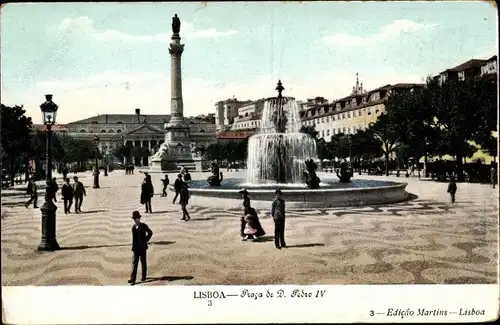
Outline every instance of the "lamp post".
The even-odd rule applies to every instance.
[[[45,95],[46,101],[39,106],[42,112],[44,125],[46,126],[46,166],[45,170],[46,174],[46,180],[45,203],[41,206],[42,226],[41,242],[38,247],[38,251],[52,251],[60,249],[56,239],[56,212],[57,208],[53,201],[55,194],[54,187],[52,183],[52,168],[51,151],[52,127],[56,120],[56,114],[58,107],[52,100],[52,95]]]
[[[94,183],[93,188],[100,188],[99,183],[99,168],[98,163],[99,147],[98,147],[100,139],[97,135],[94,137],[95,149],[96,149],[95,154],[95,165],[93,173],[94,177]]]

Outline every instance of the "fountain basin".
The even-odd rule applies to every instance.
[[[252,207],[260,209],[270,209],[271,203],[275,196],[275,189],[281,188],[287,208],[297,210],[315,208],[325,208],[374,205],[394,203],[407,200],[410,196],[405,190],[407,183],[401,183],[386,181],[354,179],[349,183],[340,183],[335,179],[325,179],[320,189],[309,189],[301,184],[284,184],[280,185],[266,184],[255,186],[245,184],[245,179],[225,179],[220,187],[210,187],[203,179],[190,182],[189,189],[191,196],[190,205],[206,207],[223,207],[227,209],[241,209],[242,204],[241,194],[237,193],[242,187],[246,188],[252,201]],[[173,185],[168,185],[169,190],[173,191]]]

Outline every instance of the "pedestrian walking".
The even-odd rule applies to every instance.
[[[285,238],[285,202],[282,197],[282,193],[280,189],[275,190],[275,198],[272,204],[271,215],[273,218],[275,226],[275,248],[280,249],[286,247]]]
[[[184,182],[190,182],[192,180],[191,175],[186,167],[184,170],[184,174],[183,178]]]
[[[492,163],[492,166],[490,170],[490,181],[493,188],[494,190],[498,181],[497,180],[497,173],[496,164],[494,163]]]
[[[64,204],[64,208],[65,214],[71,213],[70,210],[71,207],[73,202],[74,192],[73,188],[70,183],[70,179],[66,177],[65,182],[61,189],[61,193],[63,200]]]
[[[30,192],[30,199],[25,203],[25,207],[28,208],[28,207],[33,201],[33,208],[37,208],[38,192],[37,194],[38,187],[34,179],[32,178],[30,179],[31,185],[31,190],[28,191],[29,194]]]
[[[163,185],[162,194],[161,196],[163,197],[167,197],[167,192],[166,192],[168,184],[169,186],[169,181],[168,174],[165,174],[165,178],[163,179],[162,180]]]
[[[132,247],[133,257],[132,270],[128,284],[134,285],[136,281],[137,272],[139,259],[141,263],[141,270],[142,272],[141,281],[145,281],[147,274],[147,255],[148,243],[151,238],[153,233],[147,224],[141,222],[141,216],[139,211],[133,211],[132,216],[134,223],[132,227]]]
[[[180,203],[182,208],[183,216],[181,219],[187,221],[191,219],[187,210],[186,207],[189,201],[190,196],[187,183],[183,182],[182,185],[182,187],[180,193]]]
[[[450,180],[447,191],[450,194],[451,198],[451,203],[455,203],[455,196],[457,189],[457,185],[455,181],[455,177],[452,175],[451,177],[450,175]]]
[[[177,178],[174,183],[174,187],[175,195],[172,203],[175,204],[175,202],[181,191],[183,183],[184,183],[182,179],[183,177],[183,176],[180,172],[177,176]]]
[[[148,174],[144,174],[146,175],[144,180],[142,184],[141,185],[141,190],[140,203],[145,205],[145,212],[148,213],[152,213],[151,200],[154,195],[154,189],[152,183],[151,176]]]
[[[82,182],[80,182],[77,176],[73,177],[74,182],[73,186],[73,190],[75,201],[75,213],[77,213],[81,212],[81,206],[83,201],[83,197],[86,196],[86,191],[84,186]]]

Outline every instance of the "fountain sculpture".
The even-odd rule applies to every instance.
[[[281,96],[284,89],[280,79],[277,86],[278,97],[269,99],[265,102],[262,114],[260,133],[250,137],[248,145],[247,174],[246,180],[250,184],[284,184],[288,183],[295,184],[303,183],[303,177],[306,170],[305,161],[316,158],[316,142],[306,134],[299,132],[301,125],[299,110],[294,98]]]
[[[338,169],[336,169],[336,174],[340,181],[340,182],[344,183],[348,183],[353,175],[352,171],[350,170],[345,162],[342,162],[340,166],[340,170]]]
[[[210,186],[220,186],[223,179],[223,174],[221,171],[219,174],[219,167],[214,161],[211,165],[211,170],[212,176],[210,176],[207,178],[207,182],[208,182]]]
[[[317,175],[316,140],[300,131],[301,124],[299,110],[294,98],[281,96],[284,88],[280,80],[277,87],[278,96],[266,100],[262,113],[260,133],[249,137],[246,179],[231,177],[223,179],[217,164],[213,163],[211,169],[212,175],[205,180],[194,180],[190,182],[190,194],[196,197],[209,197],[209,200],[201,200],[196,203],[209,207],[222,207],[241,209],[241,195],[238,191],[244,186],[252,198],[252,207],[262,209],[268,209],[275,195],[276,188],[282,189],[288,208],[325,208],[343,206],[355,206],[399,202],[408,198],[405,188],[407,184],[378,180],[351,179],[352,174],[344,163],[337,175],[339,180],[325,175],[321,181]],[[168,186],[171,191],[175,190],[172,184]]]

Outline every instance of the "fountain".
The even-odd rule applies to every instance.
[[[276,88],[278,96],[266,100],[262,113],[260,133],[249,137],[246,178],[222,178],[216,165],[212,165],[212,175],[206,180],[194,180],[189,183],[191,196],[211,198],[197,201],[195,205],[215,207],[241,208],[241,196],[238,192],[242,186],[248,190],[254,208],[269,209],[276,189],[281,188],[288,208],[324,208],[342,206],[357,206],[398,202],[406,200],[409,196],[405,189],[407,184],[388,181],[359,179],[347,179],[347,174],[339,180],[325,173],[320,179],[317,175],[317,159],[315,139],[306,134],[300,132],[301,123],[298,105],[293,97],[284,97],[282,93],[284,89],[280,79]],[[173,192],[173,186],[169,184],[169,189]]]
[[[284,88],[280,80],[277,87],[278,97],[265,102],[262,114],[260,133],[249,137],[247,167],[247,184],[264,184],[268,183],[281,184],[298,184],[303,183],[303,179],[306,168],[305,161],[311,159],[317,159],[315,140],[306,134],[299,132],[301,125],[299,111],[295,99],[291,97],[283,97],[282,92]]]

